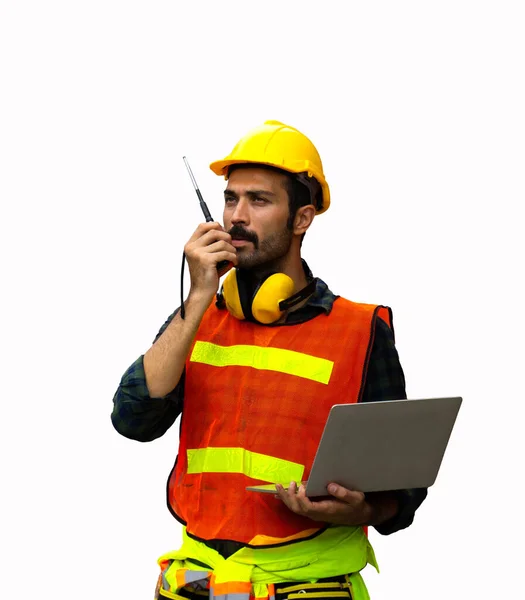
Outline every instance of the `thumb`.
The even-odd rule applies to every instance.
[[[341,500],[346,501],[356,501],[361,500],[364,496],[363,492],[353,491],[349,490],[335,483],[331,483],[328,487],[328,492],[333,496]]]
[[[328,492],[332,495],[338,498],[342,498],[345,494],[344,493],[346,490],[339,485],[334,483],[330,483],[328,487]]]

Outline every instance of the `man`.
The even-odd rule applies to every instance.
[[[113,425],[124,436],[145,442],[163,435],[182,411],[179,454],[168,483],[168,506],[174,517],[184,525],[182,549],[161,556],[157,598],[201,597],[211,591],[212,597],[233,594],[238,598],[292,598],[299,592],[316,598],[351,597],[358,600],[369,597],[359,572],[369,563],[377,567],[366,529],[371,525],[384,535],[411,525],[416,510],[426,496],[426,489],[364,494],[330,484],[325,498],[308,499],[300,482],[307,478],[330,407],[345,398],[351,403],[406,398],[404,379],[394,342],[389,308],[355,303],[334,295],[323,281],[314,277],[301,256],[301,243],[316,214],[327,211],[331,197],[318,152],[308,138],[294,128],[270,120],[241,139],[227,158],[211,164],[211,170],[227,179],[222,227],[216,222],[200,224],[184,248],[192,283],[185,304],[168,318],[150,349],[125,372],[114,399]],[[275,482],[276,496],[245,491],[248,484]],[[220,275],[228,274],[219,292]]]

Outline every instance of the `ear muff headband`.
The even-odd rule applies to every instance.
[[[280,302],[279,307],[281,311],[287,310],[304,300],[314,292],[317,286],[318,278],[314,278],[301,290],[295,294],[284,300]]]

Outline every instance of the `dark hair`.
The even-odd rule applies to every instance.
[[[289,203],[289,217],[287,223],[287,227],[291,230],[293,227],[293,223],[298,210],[300,207],[312,204],[318,208],[322,207],[322,194],[321,187],[315,179],[311,178],[314,185],[310,186],[301,180],[294,174],[274,166],[257,163],[243,163],[230,166],[228,172],[228,178],[234,170],[252,168],[263,169],[275,172],[286,176],[285,189],[287,191]],[[301,245],[304,238],[304,233],[301,237]]]

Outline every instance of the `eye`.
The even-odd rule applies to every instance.
[[[233,204],[236,200],[234,197],[228,196],[226,197],[225,198],[225,204],[229,205]]]

